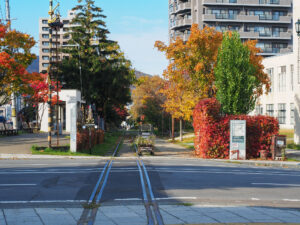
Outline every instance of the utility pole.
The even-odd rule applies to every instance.
[[[16,103],[15,94],[16,93],[12,92],[11,97],[11,105],[12,115],[13,129],[18,129],[17,119],[16,114]],[[9,0],[5,0],[6,14],[6,20],[8,24],[9,22],[8,30],[11,31],[11,22],[10,11],[10,7]],[[12,86],[11,86],[12,88],[14,87]]]

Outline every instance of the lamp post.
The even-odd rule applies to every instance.
[[[299,84],[300,74],[300,19],[298,19],[298,20],[295,24],[296,31],[298,38],[298,51],[297,66],[297,70],[298,82]]]

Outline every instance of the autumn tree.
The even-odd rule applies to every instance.
[[[167,59],[171,62],[164,73],[164,77],[168,80],[174,81],[176,83],[182,82],[187,90],[193,91],[199,98],[212,97],[214,94],[214,68],[216,61],[219,47],[222,41],[222,33],[218,32],[213,28],[207,27],[201,30],[199,29],[197,24],[193,24],[191,28],[191,33],[189,39],[185,42],[179,37],[174,41],[171,42],[168,46],[158,40],[155,44],[156,48],[160,51],[165,53]]]
[[[172,116],[172,137],[174,140],[174,128],[175,124],[174,123],[175,119],[178,119],[180,122],[180,140],[182,141],[183,137],[183,133],[182,124],[183,120],[190,121],[193,112],[192,110],[195,106],[196,99],[198,99],[194,92],[183,88],[181,84],[170,81],[165,81],[163,88],[161,89],[161,93],[163,93],[165,97],[165,100],[163,104],[164,109]]]
[[[132,92],[132,97],[133,105],[130,110],[131,114],[136,121],[142,120],[147,123],[151,123],[152,125],[160,130],[167,124],[167,119],[169,118],[163,107],[165,101],[165,97],[161,90],[164,86],[164,81],[161,77],[157,76],[150,77],[148,76],[143,76],[138,79],[135,89]]]
[[[261,65],[259,62],[259,56],[255,55],[259,50],[255,48],[255,42],[248,42],[247,44],[243,44],[237,31],[232,33],[225,33],[222,44],[219,50],[218,60],[215,71],[217,94],[217,100],[221,103],[223,112],[227,114],[231,114],[235,115],[240,114],[247,114],[254,109],[257,98],[261,95],[263,86],[265,83],[268,91],[269,84],[268,77],[264,72]],[[248,46],[252,46],[251,50]]]
[[[30,74],[25,70],[32,62],[36,57],[35,55],[31,53],[31,49],[35,44],[34,39],[30,36],[26,34],[19,32],[15,30],[9,31],[8,28],[9,24],[5,25],[0,23],[0,105],[6,104],[10,101],[10,97],[13,91],[17,96],[29,92],[28,85],[32,78]]]

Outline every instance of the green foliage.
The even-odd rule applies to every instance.
[[[154,146],[155,144],[155,135],[150,135],[149,137],[145,137],[139,136],[135,139],[135,144],[138,146]]]
[[[108,39],[107,35],[109,32],[103,19],[106,18],[101,8],[96,6],[92,0],[86,0],[84,1],[77,1],[80,3],[72,10],[76,11],[76,17],[72,20],[69,34],[71,38],[66,48],[62,49],[63,52],[69,54],[68,58],[64,59],[60,67],[61,76],[66,88],[70,88],[82,90],[82,95],[87,104],[95,104],[97,112],[101,117],[115,122],[115,116],[110,117],[113,107],[122,108],[131,101],[130,94],[130,87],[134,79],[130,61],[126,59],[118,44],[113,41]]]
[[[256,71],[255,67],[250,62],[250,49],[242,43],[238,33],[234,32],[235,33],[225,33],[222,44],[219,50],[217,64],[215,70],[215,76],[216,80],[215,83],[217,90],[217,100],[221,103],[223,113],[234,115],[242,114],[246,114],[253,110],[255,106],[256,98],[254,94],[256,88],[260,83],[255,75]]]

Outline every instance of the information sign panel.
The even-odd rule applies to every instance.
[[[230,123],[230,159],[246,159],[246,121],[244,120],[231,120]]]

